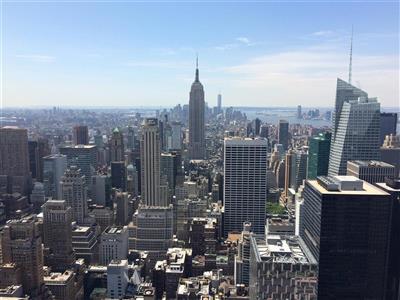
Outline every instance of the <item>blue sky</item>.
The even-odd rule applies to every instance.
[[[399,2],[351,3],[329,2],[200,3],[158,2],[56,2],[20,2],[6,1],[3,5],[3,106],[10,106],[80,106],[118,105],[123,106],[169,106],[187,103],[190,85],[193,80],[196,52],[199,52],[200,78],[205,87],[206,101],[214,107],[219,90],[223,95],[223,105],[284,106],[333,106],[336,77],[347,79],[351,26],[354,25],[353,83],[380,99],[383,106],[397,106],[399,98]]]

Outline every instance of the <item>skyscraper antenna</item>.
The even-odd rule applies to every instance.
[[[195,82],[199,82],[199,77],[198,62],[198,55],[196,52],[196,69],[195,78]]]
[[[352,59],[353,43],[353,24],[352,26],[351,37],[350,52],[349,69],[349,76],[348,83],[351,84],[352,78]]]

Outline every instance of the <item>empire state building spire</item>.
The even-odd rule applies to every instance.
[[[196,59],[196,65],[195,80],[192,84],[190,93],[189,98],[189,155],[190,159],[199,160],[205,159],[206,154],[205,131],[205,118],[204,111],[205,109],[204,92],[203,86],[199,80],[198,57]]]
[[[196,57],[196,67],[195,78],[195,82],[199,82],[199,76],[198,61],[198,54]]]

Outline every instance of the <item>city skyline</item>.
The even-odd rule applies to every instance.
[[[221,91],[223,106],[240,106],[273,107],[283,103],[287,106],[334,106],[335,80],[338,76],[347,82],[351,28],[354,24],[353,63],[353,85],[369,91],[371,96],[378,98],[383,107],[394,107],[398,105],[399,94],[398,23],[398,2],[374,3],[332,3],[328,6],[323,3],[254,3],[248,6],[241,3],[232,3],[228,6],[218,3],[137,3],[100,3],[88,2],[31,3],[27,2],[3,2],[3,82],[2,107],[9,107],[76,106],[156,107],[170,107],[177,103],[188,104],[189,98],[187,87],[191,84],[197,51],[205,90],[205,100],[211,107],[217,105],[217,95]],[[282,14],[290,21],[281,22]],[[376,22],[371,23],[369,16],[373,15]],[[252,15],[249,21],[245,15]],[[22,17],[24,24],[18,22]]]

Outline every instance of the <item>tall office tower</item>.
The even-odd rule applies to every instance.
[[[96,145],[77,145],[75,146],[64,146],[59,148],[61,154],[67,156],[67,163],[68,167],[73,166],[77,166],[86,177],[89,181],[95,169],[97,169],[98,159],[97,154],[98,154]]]
[[[296,172],[295,189],[296,193],[299,187],[299,186],[303,184],[303,179],[304,181],[307,177],[307,171],[308,157],[308,153],[303,150],[299,150],[301,151],[296,151]]]
[[[297,107],[297,119],[302,119],[302,107],[303,106],[299,105]]]
[[[86,202],[87,193],[86,178],[76,166],[71,166],[65,171],[64,175],[61,180],[62,199],[66,201],[67,205],[72,208],[73,216],[73,220],[77,222],[77,224],[84,224],[88,213],[87,200]]]
[[[135,149],[135,135],[134,128],[130,126],[128,126],[127,131],[127,147],[130,151],[131,150]]]
[[[400,136],[388,135],[385,139],[384,143],[380,149],[381,160],[385,162],[395,166],[397,175],[400,176]]]
[[[29,162],[32,178],[34,178],[38,181],[42,182],[43,178],[43,157],[44,157],[50,154],[50,148],[48,142],[48,141],[49,140],[40,138],[36,140],[32,140],[28,141]]]
[[[0,128],[0,177],[4,178],[1,181],[7,185],[6,189],[8,193],[18,192],[22,194],[27,194],[29,190],[30,172],[29,167],[28,140],[27,131],[28,130],[16,127],[7,126]]]
[[[181,181],[183,175],[182,172],[181,157],[178,152],[173,151],[169,153],[161,153],[161,175],[167,180],[169,190],[171,195],[174,195],[176,186],[179,181]]]
[[[124,148],[123,133],[117,127],[113,130],[112,135],[109,143],[110,151],[110,161],[112,162],[121,161],[125,161],[124,152]]]
[[[400,293],[400,256],[398,255],[400,252],[400,218],[397,216],[400,216],[400,178],[398,177],[396,178],[391,178],[386,179],[385,182],[375,184],[378,185],[377,186],[391,195],[393,203],[392,214],[390,249],[389,252],[389,261],[387,281],[387,289],[386,299],[397,300]]]
[[[390,234],[390,222],[392,206],[392,201],[389,194],[366,182],[351,176],[321,176],[314,180],[307,180],[303,192],[304,201],[302,210],[300,235],[319,265],[318,280],[318,299],[385,299],[386,274],[388,266],[388,249]]]
[[[225,208],[224,225],[224,234],[226,237],[230,231],[241,231],[244,222],[251,222],[254,233],[263,233],[265,225],[265,204],[267,196],[267,160],[268,144],[265,139],[231,138],[226,138],[224,142],[224,204]]]
[[[261,124],[260,133],[260,137],[264,138],[268,138],[269,136],[269,128],[267,124],[263,124],[262,126]]]
[[[39,224],[34,214],[30,216],[17,220],[11,220],[7,222],[1,233],[1,243],[3,264],[11,263],[15,263],[17,267],[21,268],[22,274],[22,285],[24,292],[29,295],[34,299],[40,299],[39,295],[40,295],[43,285],[43,253],[42,240],[40,235]]]
[[[138,188],[139,184],[138,179],[138,173],[135,165],[129,164],[126,169],[127,171],[127,192],[133,196],[134,197],[136,197],[138,194],[139,189]]]
[[[112,260],[107,266],[107,297],[111,299],[122,299],[125,295],[127,286],[129,282],[128,267],[128,260]]]
[[[88,145],[89,143],[88,127],[83,125],[78,125],[73,128],[73,139],[74,145]]]
[[[318,266],[315,260],[299,238],[294,236],[287,236],[273,235],[261,236],[253,235],[250,239],[250,254],[250,262],[249,299],[317,299],[317,282],[316,277],[318,273]]]
[[[246,136],[249,137],[253,137],[254,135],[253,125],[250,121],[247,125],[246,132]]]
[[[100,241],[100,264],[106,266],[113,260],[120,260],[127,259],[128,253],[128,230],[127,226],[113,226],[108,228],[101,234]]]
[[[105,206],[109,206],[110,204],[110,186],[111,188],[110,182],[110,178],[106,175],[102,174],[98,174],[91,177],[91,197],[94,203],[100,205]]]
[[[72,267],[75,261],[75,255],[72,246],[72,226],[71,224],[73,220],[72,211],[71,207],[67,206],[66,200],[48,200],[43,206],[43,236],[45,251],[45,260],[47,266],[51,266],[53,270],[61,272],[65,271],[67,269]]]
[[[182,146],[182,123],[180,122],[173,122],[171,123],[172,133],[171,150],[181,150]]]
[[[102,133],[98,130],[97,131],[95,136],[94,134],[94,143],[98,149],[100,149],[104,147],[104,142]]]
[[[34,212],[38,214],[39,213],[41,212],[41,207],[45,202],[45,196],[44,187],[42,183],[40,182],[35,182],[34,185],[33,189],[30,196],[30,201],[33,206],[33,208]]]
[[[62,195],[60,186],[60,182],[63,175],[67,167],[67,157],[64,155],[57,154],[53,154],[43,158],[44,163],[43,170],[43,183],[46,197],[50,197],[54,199],[62,199]]]
[[[241,234],[240,238],[238,242],[238,252],[235,256],[235,265],[234,272],[235,284],[246,284],[248,287],[249,281],[250,257],[250,239],[252,236],[251,227],[251,223],[245,222],[243,225],[243,230]]]
[[[284,202],[286,203],[289,197],[289,189],[295,189],[296,175],[297,170],[296,163],[296,153],[293,149],[289,149],[285,157],[285,171],[284,192]]]
[[[254,125],[255,135],[258,136],[260,135],[261,124],[262,124],[261,120],[258,118],[257,117],[254,121]]]
[[[222,95],[220,94],[218,94],[217,99],[217,105],[218,113],[222,113]]]
[[[116,191],[114,198],[114,202],[116,205],[116,207],[115,224],[120,226],[124,226],[128,224],[130,215],[129,212],[129,203],[132,199],[130,195],[126,192],[122,192]]]
[[[279,120],[278,131],[278,144],[281,144],[283,148],[284,151],[288,150],[289,142],[289,123],[285,120]]]
[[[389,164],[382,161],[363,161],[358,160],[354,161],[347,161],[347,176],[353,176],[368,182],[372,184],[379,182],[385,182],[385,178],[393,178],[397,177],[394,166]]]
[[[313,137],[309,141],[308,164],[307,179],[315,179],[319,176],[325,176],[328,174],[329,156],[330,147],[331,141],[331,132],[325,132]]]
[[[199,80],[199,72],[197,62],[196,63],[196,71],[195,80],[192,84],[190,93],[189,108],[189,155],[190,159],[199,160],[205,159],[206,154],[205,131],[205,111],[204,90],[202,85]]]
[[[348,102],[344,102],[341,109],[337,130],[334,134],[331,144],[328,173],[330,175],[342,175],[346,174],[346,162],[349,160],[379,160],[379,129],[380,105],[375,98],[360,98],[357,100],[352,100]]]
[[[382,145],[387,135],[396,135],[397,127],[397,123],[398,117],[397,113],[381,113],[380,116],[380,145]]]
[[[159,114],[157,114],[156,117],[158,120],[159,135],[160,139],[160,147],[163,151],[164,141],[164,126],[165,124],[163,120],[159,120],[158,117],[159,119]]]
[[[126,191],[126,171],[125,162],[123,161],[115,161],[111,162],[111,187],[119,189],[123,191]]]
[[[335,102],[335,109],[333,113],[333,132],[332,141],[334,141],[336,137],[336,133],[338,132],[338,128],[341,117],[342,107],[343,109],[343,104],[351,101],[358,100],[359,97],[367,98],[368,94],[365,92],[338,78],[337,79],[336,97]]]
[[[141,145],[140,149],[141,165],[141,191],[143,202],[148,206],[166,206],[166,204],[160,203],[160,159],[161,155],[160,150],[160,138],[157,118],[147,118],[144,122],[141,134]]]
[[[168,123],[166,123],[163,130],[164,130],[163,136],[164,138],[162,147],[163,151],[170,151],[168,150],[172,148],[172,126]]]

